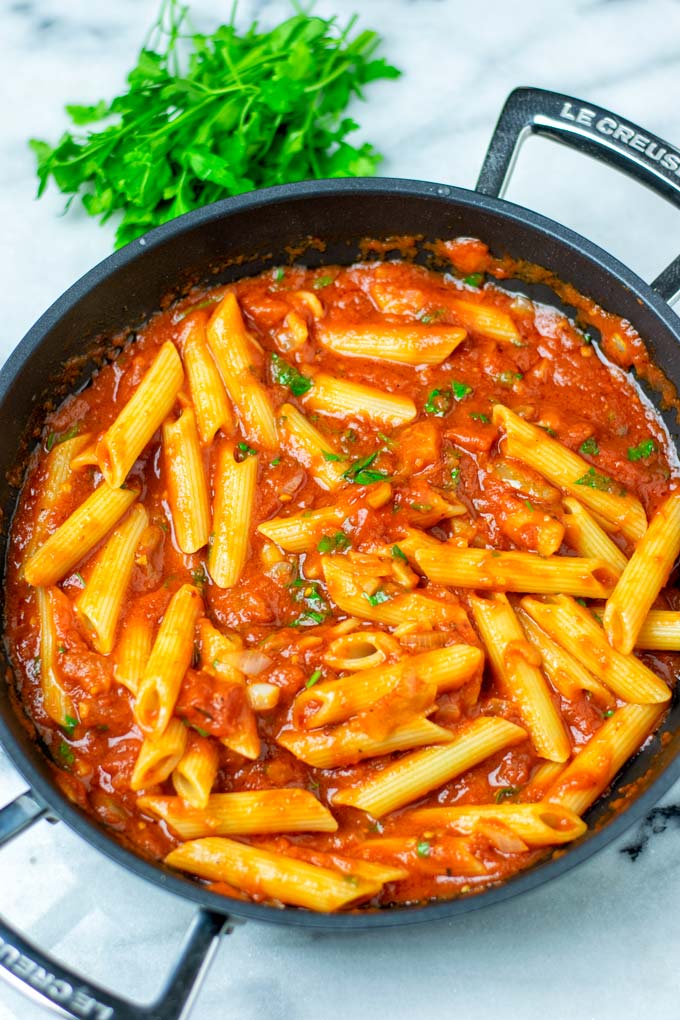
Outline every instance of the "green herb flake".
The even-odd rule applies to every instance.
[[[305,683],[305,687],[309,688],[313,686],[321,679],[322,673],[321,669],[317,668],[314,671]]]
[[[390,596],[383,589],[379,589],[372,595],[370,595],[364,591],[364,596],[371,606],[377,606],[390,600]]]
[[[57,650],[59,654],[65,654],[67,650],[66,646],[62,645],[59,645]]]
[[[433,508],[432,504],[426,503],[422,503],[412,502],[408,504],[410,508],[417,512],[424,513],[431,512]]]
[[[454,398],[458,401],[473,393],[473,388],[464,382],[453,380],[451,382],[451,388]]]
[[[615,713],[615,709],[610,708],[604,712],[603,713],[603,718],[607,719],[612,717]]]
[[[325,275],[315,279],[313,283],[313,288],[316,290],[322,289],[328,286],[333,283],[333,277],[329,275]]]
[[[281,267],[277,267],[273,272],[273,277],[276,282],[280,282],[285,277],[285,270]]]
[[[207,576],[203,567],[201,567],[194,569],[191,574],[194,585],[200,590],[204,588],[208,580]]]
[[[501,803],[505,800],[517,795],[520,791],[519,787],[508,786],[497,789],[494,799],[497,804]]]
[[[271,374],[273,381],[289,389],[292,394],[296,396],[300,396],[308,392],[313,387],[313,381],[299,372],[296,368],[287,362],[274,352],[271,356]]]
[[[447,313],[447,309],[443,308],[437,308],[439,309],[434,309],[420,316],[420,322],[424,324],[430,324],[442,318]]]
[[[468,286],[476,288],[480,288],[484,280],[484,273],[473,273],[463,278],[463,282]]]
[[[200,737],[206,738],[209,736],[209,732],[203,728],[197,725],[189,723],[189,728],[193,729]]]
[[[557,432],[553,429],[551,427],[538,424],[538,427],[542,429],[546,434],[553,438],[557,437]]]
[[[393,558],[408,562],[408,558],[407,557],[398,545],[394,544],[392,547],[391,553]]]
[[[75,729],[78,724],[78,719],[73,717],[69,715],[65,715],[62,729],[63,728],[66,733],[69,737],[72,737]]]
[[[254,448],[250,446],[246,441],[242,441],[237,443],[236,447],[238,451],[241,455],[243,460],[250,456],[257,455],[258,451]]]
[[[275,467],[279,465],[281,461],[281,457],[279,456],[270,462],[270,467]]]
[[[59,761],[62,764],[69,767],[75,762],[75,755],[71,747],[63,740],[59,742],[57,749],[57,753]]]
[[[582,597],[578,597],[574,600],[581,605],[587,608],[587,604],[585,600],[586,599],[580,598]]]
[[[606,492],[611,492],[613,484],[611,479],[607,476],[598,472],[591,466],[582,478],[576,479],[575,484]]]
[[[460,480],[460,467],[455,467],[451,469],[450,474],[452,480],[454,484],[458,484]]]
[[[475,421],[486,424],[490,424],[491,420],[487,415],[481,412],[470,412],[470,418]]]
[[[317,545],[317,550],[323,554],[332,553],[342,551],[349,547],[351,541],[344,532],[339,531],[332,535],[324,535]]]
[[[328,462],[336,462],[342,460],[341,456],[332,452],[326,450],[322,450],[322,455],[324,460]]]
[[[51,452],[54,446],[75,438],[79,433],[80,429],[80,425],[76,423],[63,433],[58,433],[50,432],[46,440],[45,444],[47,452]]]
[[[503,371],[496,377],[496,381],[505,386],[512,386],[517,381],[521,381],[524,375],[520,372]]]
[[[579,453],[586,455],[595,456],[599,455],[600,449],[596,440],[594,437],[590,437],[579,445]]]
[[[301,614],[292,622],[291,626],[297,627],[318,624],[322,624],[325,620],[325,614],[312,610],[308,610]]]
[[[425,413],[437,416],[443,416],[450,410],[451,404],[451,397],[447,390],[433,389],[429,394],[423,409]]]
[[[80,573],[76,571],[73,576],[77,579],[83,589],[86,587],[86,583],[81,573]]]
[[[353,461],[350,465],[343,473],[343,477],[348,481],[355,484],[363,485],[367,485],[388,480],[388,472],[377,469],[371,469],[371,466],[378,456],[380,451],[377,451],[367,456]]]
[[[629,461],[634,462],[650,457],[656,450],[656,445],[651,437],[650,439],[643,441],[637,446],[628,448],[627,454]]]
[[[525,507],[531,512],[533,513],[535,509],[535,508],[530,500],[526,499],[524,502]]]
[[[419,840],[416,847],[418,857],[425,858],[430,856],[431,850],[431,844],[426,840]]]

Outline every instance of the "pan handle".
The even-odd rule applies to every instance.
[[[39,1003],[75,1020],[177,1020],[186,1018],[229,919],[224,916],[201,908],[194,916],[174,966],[159,996],[149,1005],[134,1003],[92,982],[88,982],[29,942],[0,917],[0,973],[12,984]],[[0,845],[46,814],[46,810],[29,791],[0,810]]]
[[[487,195],[501,197],[508,182],[521,145],[530,134],[540,134],[551,138],[624,172],[680,209],[680,150],[648,131],[644,131],[633,123],[605,109],[562,94],[535,88],[522,87],[514,90],[509,96],[500,115],[479,175],[476,190]],[[650,285],[665,300],[670,301],[680,293],[680,255]]]

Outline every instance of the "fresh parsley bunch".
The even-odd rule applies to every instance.
[[[103,101],[93,106],[70,105],[65,108],[78,131],[65,133],[55,147],[37,139],[29,142],[37,157],[40,197],[51,176],[59,189],[73,198],[80,192],[85,210],[105,222],[115,211],[124,211],[115,236],[118,248],[152,227],[218,199],[261,187],[312,178],[372,175],[382,158],[369,143],[354,148],[345,137],[359,126],[342,114],[353,94],[363,98],[362,87],[376,79],[397,77],[400,72],[380,58],[372,58],[380,40],[374,31],[362,31],[352,37],[356,16],[341,30],[335,20],[299,13],[270,31],[260,33],[256,22],[242,35],[231,21],[208,36],[187,31],[187,7],[174,0],[164,0],[158,20],[127,79],[128,90],[108,103]]]

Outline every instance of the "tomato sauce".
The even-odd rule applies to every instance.
[[[460,241],[439,249],[452,262],[449,273],[437,273],[406,262],[367,262],[348,267],[284,268],[230,284],[259,348],[254,370],[267,386],[275,409],[286,401],[305,408],[285,386],[272,382],[269,354],[278,350],[303,374],[312,366],[335,376],[411,397],[419,410],[416,422],[390,430],[362,420],[307,414],[350,463],[379,452],[372,466],[400,479],[385,506],[352,512],[347,532],[354,553],[399,542],[406,526],[420,528],[443,541],[453,535],[469,546],[536,551],[536,529],[512,530],[511,513],[527,504],[559,520],[561,494],[536,473],[505,458],[490,411],[498,401],[542,426],[575,452],[592,437],[598,452],[585,458],[640,499],[649,517],[667,494],[677,466],[663,423],[644,401],[633,381],[595,346],[585,332],[559,312],[504,291],[484,273],[503,274],[480,242]],[[371,907],[464,895],[503,881],[547,852],[503,848],[483,829],[466,843],[485,871],[471,876],[459,862],[459,847],[450,835],[412,831],[399,811],[378,822],[359,810],[332,806],[332,793],[380,771],[384,757],[330,770],[308,767],[276,742],[277,734],[292,726],[293,702],[318,667],[336,625],[346,617],[325,592],[318,551],[284,557],[273,567],[264,565],[263,549],[268,543],[255,528],[267,519],[335,503],[299,462],[285,452],[261,457],[248,561],[240,581],[232,590],[215,587],[207,571],[206,551],[182,554],[174,539],[158,432],[132,469],[126,485],[137,487],[151,522],[144,556],[137,558],[119,629],[140,614],[157,626],[173,593],[186,582],[198,586],[214,626],[240,634],[248,648],[261,649],[268,663],[257,678],[281,689],[277,708],[257,715],[263,753],[252,762],[217,742],[219,767],[214,793],[291,786],[308,789],[331,809],[340,826],[335,833],[248,837],[247,842],[326,865],[338,854],[351,857],[359,843],[384,836],[416,835],[428,851],[407,853],[408,879],[386,885]],[[132,713],[132,694],[115,681],[111,659],[93,650],[73,608],[89,558],[60,582],[56,607],[60,681],[78,707],[79,722],[66,732],[48,717],[42,703],[38,612],[32,590],[21,577],[20,564],[35,527],[48,447],[71,430],[102,434],[130,398],[164,341],[181,347],[188,311],[197,308],[207,318],[226,287],[196,293],[155,317],[118,356],[95,373],[90,384],[47,417],[41,446],[32,456],[12,527],[6,582],[6,635],[16,672],[16,692],[66,792],[121,841],[152,860],[161,858],[180,842],[164,823],[142,813],[128,784],[143,737]],[[340,358],[317,343],[314,316],[294,295],[309,290],[322,304],[324,326],[413,321],[459,325],[459,315],[446,304],[451,297],[504,310],[516,326],[517,338],[509,343],[472,331],[441,365],[413,367],[363,358]],[[540,763],[529,740],[494,756],[422,799],[418,806],[486,803],[518,798]],[[238,725],[244,697],[242,687],[216,689],[212,676],[193,666],[186,673],[175,712],[188,726],[217,739]],[[488,668],[460,691],[439,696],[432,722],[453,729],[465,720],[492,713],[522,724],[515,706],[501,694]],[[602,725],[603,713],[584,693],[570,701],[551,691],[576,749]],[[49,524],[52,531],[101,483],[99,469],[91,466],[73,473],[60,495]],[[294,354],[286,353],[284,319],[292,309],[304,320],[310,337]],[[420,577],[417,589],[451,604],[465,604],[467,593],[438,586]],[[466,514],[447,521],[431,511],[435,496],[461,501]],[[445,633],[445,643],[480,641],[463,615],[460,626]],[[612,334],[631,342],[627,323],[607,318],[609,350]],[[646,458],[630,459],[627,451],[651,440],[654,451]],[[674,657],[657,655],[656,670],[674,677]],[[209,479],[213,468],[211,448],[203,451]],[[215,889],[243,899],[239,891],[218,883]],[[174,793],[169,781],[149,792]],[[624,537],[615,537],[626,554],[632,551]],[[359,628],[382,629],[364,620]]]

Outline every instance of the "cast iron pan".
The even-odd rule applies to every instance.
[[[348,264],[360,257],[360,240],[416,233],[431,241],[462,236],[480,237],[496,252],[543,265],[607,309],[630,320],[648,344],[655,361],[680,388],[680,321],[666,303],[680,291],[680,255],[650,286],[601,249],[557,223],[499,199],[520,144],[532,132],[546,135],[622,170],[680,208],[680,152],[667,143],[603,109],[560,95],[531,88],[513,91],[500,116],[475,191],[411,180],[361,179],[297,183],[240,196],[188,214],[149,233],[95,267],[52,306],[19,344],[0,373],[0,500],[9,521],[17,494],[4,476],[15,464],[28,419],[59,379],[64,361],[87,352],[97,340],[142,323],[168,293],[198,281],[224,282],[290,261],[290,248],[302,250],[306,265]],[[61,819],[96,848],[136,874],[197,905],[198,910],[165,988],[153,1006],[141,1007],[80,978],[27,942],[0,919],[0,964],[8,977],[44,1004],[56,1006],[70,1016],[106,1020],[177,1020],[186,1010],[229,915],[315,929],[351,931],[417,923],[452,917],[524,892],[576,866],[640,818],[680,776],[680,707],[675,704],[664,723],[665,742],[656,737],[623,771],[609,794],[589,815],[590,831],[564,854],[474,897],[398,909],[325,916],[293,908],[280,909],[223,898],[126,850],[61,794],[42,755],[10,705],[5,669],[0,682],[0,740],[31,789],[0,812],[0,843],[45,814]],[[609,807],[621,785],[639,779],[635,798],[617,815]],[[677,444],[678,424],[666,413],[666,423]],[[304,245],[309,236],[323,240],[323,251]],[[3,556],[8,534],[1,536]]]

